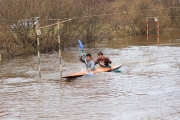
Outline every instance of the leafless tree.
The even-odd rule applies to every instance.
[[[175,0],[132,0],[120,0],[122,1],[114,0],[15,0],[0,0],[0,13],[1,17],[0,28],[0,51],[6,51],[5,54],[9,53],[9,56],[15,56],[25,54],[32,54],[36,53],[36,40],[35,25],[39,25],[41,27],[56,23],[58,19],[61,21],[72,19],[66,22],[61,25],[60,31],[61,41],[61,48],[63,49],[76,46],[77,44],[77,39],[81,39],[85,43],[91,43],[98,40],[108,39],[110,40],[116,37],[121,37],[131,35],[145,35],[146,29],[145,18],[149,16],[159,16],[161,24],[161,31],[162,31],[169,27],[175,28],[179,28],[179,17],[177,17],[179,14],[179,1]],[[41,29],[42,33],[40,37],[41,48],[41,52],[50,52],[58,49],[57,33],[57,26],[55,25]],[[149,20],[149,26],[150,34],[156,33],[156,24],[153,20]]]

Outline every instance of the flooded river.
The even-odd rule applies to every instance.
[[[57,51],[52,54],[41,54],[42,79],[38,79],[38,67],[37,56],[22,57],[6,61],[3,61],[3,65],[0,69],[0,119],[5,120],[33,120],[46,119],[69,120],[180,120],[180,46],[178,43],[180,36],[177,32],[177,34],[166,34],[161,37],[160,40],[161,45],[158,46],[156,36],[150,36],[148,44],[145,37],[131,37],[124,39],[118,39],[110,41],[97,42],[93,48],[86,48],[85,52],[89,52],[93,55],[93,59],[97,57],[97,53],[101,51],[112,60],[114,64],[124,64],[120,69],[121,73],[110,72],[106,73],[99,73],[92,76],[93,77],[85,76],[69,80],[63,79],[59,80],[59,60]],[[79,51],[75,50],[76,51],[65,51],[62,53],[63,57],[62,66],[64,75],[83,70],[85,69],[85,65],[79,61]]]

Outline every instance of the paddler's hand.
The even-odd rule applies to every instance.
[[[79,53],[81,57],[84,53],[82,51],[79,52]]]
[[[93,74],[93,73],[90,68],[87,69],[88,75],[88,76],[92,76]]]
[[[113,64],[111,62],[111,70],[115,69],[114,68]]]

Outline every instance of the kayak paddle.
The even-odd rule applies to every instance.
[[[79,46],[83,53],[84,49],[83,45],[81,41],[81,40],[78,40]]]
[[[83,55],[84,52],[84,48],[82,43],[81,40],[78,40],[79,46],[82,52]],[[87,65],[86,57],[85,53],[84,56],[85,64]]]

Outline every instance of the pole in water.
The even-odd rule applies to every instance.
[[[146,32],[147,41],[148,43],[148,18],[146,18],[146,23],[147,27],[146,25],[146,30],[147,34]]]
[[[59,65],[60,69],[60,78],[62,78],[62,62],[61,58],[62,58],[61,52],[60,39],[60,22],[58,18],[58,36],[59,50],[59,55],[60,67]]]
[[[0,65],[2,68],[2,58],[0,53]]]
[[[40,60],[40,48],[39,35],[41,35],[41,30],[40,32],[39,26],[36,26],[36,30],[37,38],[37,44],[38,56],[38,60],[39,74],[39,78],[41,78],[41,73]]]
[[[160,23],[158,17],[157,20],[157,33],[158,45],[160,44],[160,40],[159,42],[160,36]]]
[[[39,73],[39,78],[41,78],[41,73],[40,60],[40,47],[39,38],[37,36],[37,43],[38,55],[38,61]]]

